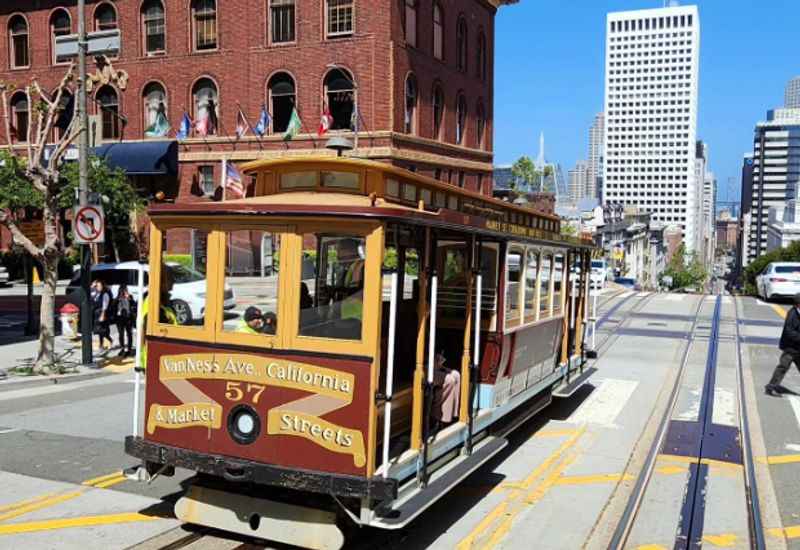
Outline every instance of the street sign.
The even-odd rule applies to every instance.
[[[87,54],[91,55],[114,54],[120,51],[120,31],[116,29],[107,30],[88,33],[87,38]],[[58,36],[55,39],[56,58],[70,58],[78,55],[78,35],[76,34]]]
[[[105,225],[104,215],[102,207],[97,205],[75,206],[72,223],[74,242],[80,244],[92,244],[104,242]]]

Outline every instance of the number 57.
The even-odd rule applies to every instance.
[[[263,385],[252,384],[248,383],[242,388],[242,382],[229,382],[226,383],[225,397],[229,400],[236,402],[241,401],[247,395],[253,404],[258,404],[261,395],[265,388]]]

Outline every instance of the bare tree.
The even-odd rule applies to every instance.
[[[6,227],[23,249],[43,266],[43,287],[41,296],[39,346],[34,370],[40,373],[55,367],[55,299],[59,260],[64,256],[65,247],[59,224],[59,195],[62,185],[60,171],[62,158],[65,152],[78,136],[80,129],[77,117],[73,116],[67,127],[53,143],[54,129],[62,110],[62,102],[66,94],[74,94],[75,68],[73,63],[68,69],[54,91],[49,94],[44,92],[36,80],[24,88],[29,110],[26,139],[24,144],[15,145],[12,139],[8,97],[13,88],[0,82],[0,97],[3,106],[4,126],[8,147],[17,175],[16,180],[30,187],[31,195],[39,195],[44,233],[44,242],[40,244],[35,243],[21,231],[19,224],[19,209],[11,208],[0,209],[0,223]],[[52,153],[45,159],[45,153],[49,147]]]

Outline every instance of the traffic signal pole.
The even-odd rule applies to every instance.
[[[85,13],[85,0],[78,0],[78,73],[77,110],[79,129],[79,182],[78,201],[80,206],[86,206],[88,202],[88,123],[86,85],[86,57],[88,45],[86,30]],[[92,306],[90,302],[90,287],[92,259],[90,245],[84,244],[81,248],[81,299],[80,310],[82,345],[82,366],[94,366],[92,347],[93,317]]]

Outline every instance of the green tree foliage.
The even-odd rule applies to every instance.
[[[753,295],[757,294],[756,285],[756,277],[766,268],[769,263],[776,262],[800,262],[800,241],[791,242],[788,247],[774,250],[758,257],[745,268],[744,273],[744,289],[745,293]]]
[[[528,156],[521,156],[512,166],[511,172],[514,177],[514,181],[512,184],[512,189],[518,192],[517,183],[524,183],[526,188],[529,188],[536,180],[539,174],[533,161]]]
[[[707,270],[694,252],[688,259],[685,247],[682,243],[674,255],[669,264],[661,276],[662,283],[665,277],[670,277],[672,281],[669,289],[678,289],[688,287],[694,287],[699,288],[705,283],[708,278]]]
[[[12,155],[6,150],[1,150],[0,155],[0,209],[7,209],[13,211],[31,207],[38,209],[43,206],[43,194],[28,182],[25,176],[25,159]]]

